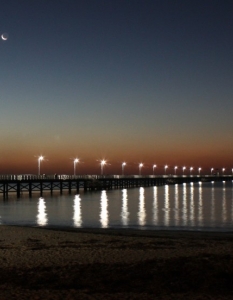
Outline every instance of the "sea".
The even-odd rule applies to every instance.
[[[30,198],[27,193],[23,194],[18,199],[15,194],[10,194],[8,198],[6,199],[0,197],[0,225],[15,225],[36,227],[97,228],[128,228],[140,230],[176,230],[207,231],[228,232],[233,231],[233,182],[229,181],[225,182],[212,182],[186,183],[182,184],[133,188],[83,192],[81,189],[79,194],[73,193],[69,194],[56,192],[52,195],[47,192],[42,195],[35,193]]]

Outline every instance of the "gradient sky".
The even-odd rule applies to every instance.
[[[60,173],[73,174],[73,158],[78,157],[83,161],[77,167],[77,174],[95,174],[100,173],[99,159],[105,158],[110,162],[105,171],[109,174],[121,173],[121,163],[126,160],[125,174],[138,174],[138,163],[144,162],[143,174],[151,174],[153,163],[158,165],[157,173],[163,173],[164,164],[168,164],[171,174],[175,165],[207,169],[226,167],[229,174],[233,166],[233,15],[233,0],[66,0],[9,0],[1,2],[0,15],[0,30],[9,34],[8,41],[0,40],[0,139],[0,174],[37,173],[37,155],[44,155],[46,159],[41,166],[41,172],[47,174]]]

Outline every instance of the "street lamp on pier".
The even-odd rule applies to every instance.
[[[166,174],[166,170],[168,167],[168,165],[165,165],[164,170],[165,168],[165,176]]]
[[[199,175],[200,177],[201,169],[203,168],[199,167],[198,169]]]
[[[77,158],[75,158],[74,161],[74,177],[76,174],[76,164],[79,163],[79,159]]]
[[[101,175],[103,175],[104,167],[106,164],[106,160],[101,160],[101,164],[100,162],[101,168]]]
[[[192,174],[193,168],[194,167],[190,167],[190,176]]]
[[[124,167],[126,166],[126,162],[123,162],[122,165],[122,175],[124,175]]]
[[[157,165],[154,164],[153,167],[153,174],[154,176],[154,171],[157,166]]]
[[[38,175],[40,175],[40,165],[41,161],[45,158],[43,156],[39,156],[38,159]]]
[[[183,170],[183,174],[184,176],[184,172],[186,168],[185,165],[182,169]]]
[[[175,175],[176,175],[176,171],[178,167],[176,166],[175,165],[174,170]]]
[[[224,176],[225,169],[226,168],[222,168],[222,173]]]
[[[215,168],[211,168],[211,176],[212,174],[212,173],[214,169]]]
[[[139,166],[139,175],[141,175],[141,170],[143,166],[143,163],[140,163]]]

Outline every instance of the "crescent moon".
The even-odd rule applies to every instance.
[[[7,40],[7,36],[4,36],[4,34],[1,35],[2,40]]]

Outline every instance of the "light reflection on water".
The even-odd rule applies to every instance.
[[[158,225],[158,188],[156,185],[153,189],[153,225],[156,226]]]
[[[50,226],[87,227],[99,227],[103,228],[116,227],[157,229],[220,230],[232,230],[233,220],[233,186],[232,182],[208,183],[203,183],[193,183],[159,186],[144,188],[143,187],[130,189],[114,190],[81,193],[77,195],[63,195],[57,194],[52,196],[48,194],[43,197],[36,198],[36,196],[29,198],[25,196],[19,199],[12,197],[7,200],[0,199],[0,224]]]
[[[227,219],[227,215],[226,200],[226,194],[225,181],[224,184],[223,188],[222,203],[222,217],[223,223],[225,223]]]
[[[74,212],[73,219],[74,223],[74,227],[81,227],[82,225],[82,219],[81,204],[81,200],[80,195],[75,195],[73,208]]]
[[[190,224],[192,227],[195,226],[195,220],[194,216],[195,210],[194,193],[194,186],[192,182],[190,185]]]
[[[186,226],[187,224],[187,192],[186,183],[183,183],[183,219],[182,217],[183,221],[183,226]]]
[[[199,189],[198,187],[199,194],[198,209],[198,221],[199,221],[198,223],[199,227],[203,227],[203,206],[202,191],[202,182],[199,182]]]
[[[212,225],[214,223],[215,215],[215,195],[214,182],[212,182],[211,191],[211,215],[210,219],[211,217],[211,221]]]
[[[129,220],[128,203],[127,193],[127,189],[123,189],[122,192],[122,210],[121,215],[122,225],[124,226],[128,226]]]
[[[179,224],[179,189],[177,183],[175,186],[175,191],[174,189],[175,194],[174,199],[175,203],[174,214],[175,222],[175,226],[178,226]]]
[[[138,220],[138,224],[141,226],[145,226],[146,222],[146,216],[145,203],[144,188],[142,187],[140,187],[139,192],[139,205]]]
[[[108,211],[108,200],[106,191],[105,190],[101,192],[100,207],[100,219],[101,227],[103,228],[107,228],[109,224],[108,215],[109,214]]]
[[[170,211],[169,206],[169,185],[165,185],[164,188],[165,189],[164,196],[164,224],[167,228],[169,225],[169,209]]]
[[[44,226],[48,224],[48,220],[46,210],[46,206],[45,199],[41,197],[40,197],[38,201],[38,208],[37,221],[37,225],[40,226]]]

